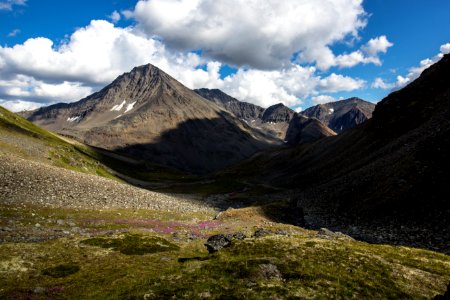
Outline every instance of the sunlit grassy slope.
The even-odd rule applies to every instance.
[[[443,292],[450,278],[450,257],[430,251],[383,245],[373,245],[342,237],[328,237],[296,227],[269,222],[257,207],[232,210],[224,213],[217,220],[211,220],[212,216],[195,213],[178,214],[153,211],[113,210],[101,211],[40,208],[36,206],[2,208],[1,214],[19,226],[15,235],[35,235],[41,238],[40,242],[11,242],[0,244],[0,298],[7,299],[181,299],[395,299],[428,299]],[[234,241],[232,245],[214,254],[209,254],[203,245],[210,234],[242,232],[249,237],[242,241]],[[258,227],[271,232],[265,237],[250,237]],[[64,232],[63,237],[46,240],[49,236]],[[40,229],[34,226],[40,222]]]

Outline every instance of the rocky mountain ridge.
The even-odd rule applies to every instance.
[[[445,55],[441,60],[424,71],[419,78],[401,90],[390,94],[377,105],[372,119],[333,138],[323,139],[309,145],[303,145],[288,149],[279,149],[260,154],[238,168],[241,175],[246,168],[251,170],[253,180],[266,182],[295,190],[297,204],[304,209],[311,224],[344,230],[355,237],[355,232],[362,232],[364,228],[370,231],[384,231],[393,233],[380,236],[377,242],[390,242],[402,240],[404,244],[426,246],[421,243],[425,240],[428,246],[449,253],[450,230],[445,224],[450,223],[450,202],[442,196],[450,193],[446,178],[449,178],[450,162],[446,153],[450,153],[450,124],[447,119],[450,114],[450,87],[447,80],[450,76],[450,55]],[[420,234],[411,234],[420,228]],[[352,233],[350,228],[359,228]],[[401,230],[392,230],[401,226]],[[256,179],[254,174],[260,174]]]
[[[279,141],[256,130],[210,101],[206,100],[183,85],[161,70],[149,64],[144,66],[134,68],[131,72],[123,74],[103,89],[77,102],[66,104],[58,104],[41,108],[28,115],[28,119],[38,125],[50,130],[75,137],[88,144],[164,165],[196,173],[210,172],[247,158],[259,151],[276,145]]]
[[[311,122],[315,126],[309,126],[309,131],[298,130],[298,122],[299,118],[296,112],[281,103],[275,104],[265,109],[250,103],[240,101],[217,89],[200,89],[194,91],[203,97],[215,103],[234,114],[237,117],[245,121],[250,126],[281,140],[286,143],[291,144],[295,144],[314,141],[326,136],[336,135],[333,131],[325,128],[326,126],[322,124],[317,120]],[[295,115],[297,116],[295,124],[290,124]],[[294,136],[293,132],[295,129],[295,140],[291,140]],[[300,137],[301,134],[305,134],[305,137]],[[292,131],[287,135],[289,129]]]
[[[348,99],[317,105],[309,108],[301,112],[302,115],[312,118],[313,117],[318,119],[335,132],[339,133],[363,123],[372,117],[372,113],[375,108],[375,104],[366,101],[359,98],[354,97]]]

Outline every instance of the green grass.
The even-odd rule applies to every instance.
[[[123,237],[117,238],[93,238],[81,241],[83,244],[88,245],[111,249],[127,255],[141,255],[149,253],[154,253],[161,252],[178,250],[180,248],[176,245],[162,238],[158,237],[144,237],[141,235],[131,234],[133,235],[128,234]]]
[[[55,278],[59,278],[66,277],[73,274],[77,273],[80,269],[79,265],[73,264],[62,264],[57,266],[48,268],[44,270],[43,270],[42,274],[48,276]]]
[[[29,147],[39,149],[39,156],[34,156],[26,153],[26,149],[21,149],[21,146],[14,145],[14,142],[10,143],[2,142],[0,144],[2,150],[12,154],[21,156],[23,158],[49,163],[56,166],[75,171],[97,175],[116,180],[120,180],[109,171],[106,166],[100,162],[88,156],[74,145],[70,144],[57,136],[37,126],[16,114],[10,112],[0,106],[0,133],[7,135],[29,145]]]
[[[222,220],[223,224],[218,227],[201,229],[206,238],[181,239],[165,234],[148,231],[144,221],[157,219],[168,226],[174,221],[180,222],[179,233],[189,233],[190,226],[211,219],[211,215],[202,217],[201,213],[181,214],[141,210],[105,210],[101,211],[74,209],[28,207],[1,208],[0,213],[0,226],[18,227],[17,232],[30,233],[38,220],[43,225],[36,233],[51,232],[60,227],[70,229],[69,223],[74,222],[76,227],[87,230],[91,236],[76,234],[41,242],[9,243],[0,244],[0,298],[75,299],[140,299],[144,297],[156,299],[174,298],[183,299],[200,299],[208,296],[212,299],[259,299],[263,298],[300,299],[308,298],[331,299],[357,298],[362,299],[428,299],[443,292],[450,279],[450,256],[430,251],[384,245],[373,245],[347,239],[322,239],[315,232],[302,230],[288,225],[267,223],[256,218],[257,209],[241,209],[246,218],[244,224],[239,218],[240,210],[233,210],[232,217]],[[210,255],[203,245],[208,235],[221,232],[254,231],[259,226],[273,232],[280,230],[290,231],[290,235],[271,235],[261,238],[249,238],[243,241],[234,241],[232,246]],[[260,270],[266,265],[274,265],[281,275],[281,279],[265,277]],[[55,222],[60,219],[65,221],[61,226]],[[117,220],[122,225],[116,229]],[[39,293],[31,292],[38,288]]]
[[[28,159],[43,161],[52,165],[79,172],[97,175],[119,181],[123,181],[115,175],[116,171],[129,177],[144,181],[153,182],[190,182],[198,178],[187,173],[146,162],[137,161],[132,164],[128,158],[122,159],[118,156],[105,150],[98,149],[77,143],[72,144],[52,133],[33,124],[20,116],[0,107],[0,132],[16,138],[28,144],[32,147],[40,149],[40,154],[38,157],[28,154],[18,145],[10,144],[0,141],[1,150]]]

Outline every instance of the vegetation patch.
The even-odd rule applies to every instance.
[[[153,253],[179,250],[179,247],[177,245],[173,244],[162,238],[158,237],[144,237],[140,235],[132,234],[128,234],[123,237],[119,238],[102,238],[98,237],[89,239],[82,241],[82,243],[87,245],[96,246],[103,248],[107,248],[115,250],[127,255],[141,255],[149,253]]]
[[[63,264],[43,270],[42,274],[48,276],[55,278],[62,278],[77,273],[80,269],[80,267],[76,264]]]

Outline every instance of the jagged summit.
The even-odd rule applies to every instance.
[[[285,122],[289,122],[292,118],[295,112],[294,111],[283,104],[282,103],[278,103],[267,108],[264,112],[261,118],[263,122],[271,122],[276,123]]]
[[[209,89],[204,88],[200,89],[194,90],[196,93],[208,100],[212,101],[218,105],[231,112],[237,117],[248,122],[252,122],[254,120],[259,119],[264,111],[264,108],[250,103],[240,101],[230,96],[222,91],[218,89]]]
[[[303,115],[316,118],[322,122],[335,132],[340,133],[355,126],[364,122],[372,117],[372,113],[375,108],[375,104],[366,101],[356,97],[318,105],[308,108],[300,113]]]

